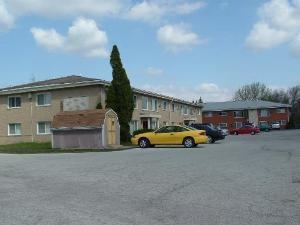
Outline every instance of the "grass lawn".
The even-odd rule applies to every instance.
[[[120,148],[106,149],[52,149],[51,143],[49,142],[39,143],[35,142],[31,142],[27,143],[28,142],[24,143],[21,143],[4,145],[0,145],[0,153],[13,154],[28,154],[49,153],[73,153],[94,152],[103,152],[114,151],[118,151],[131,148],[133,146],[121,146]]]

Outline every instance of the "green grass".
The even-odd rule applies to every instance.
[[[105,150],[99,149],[52,149],[51,143],[49,142],[38,143],[36,142],[27,142],[25,143],[21,143],[4,145],[0,145],[0,153],[13,154],[30,154],[51,153],[73,153],[94,152],[99,152],[118,151],[126,149],[130,148],[128,147],[130,146],[125,146],[121,148],[111,149],[103,149]]]

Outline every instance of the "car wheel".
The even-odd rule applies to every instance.
[[[235,130],[234,135],[238,135],[238,132],[236,131]]]
[[[208,140],[207,141],[208,144],[213,143],[213,138],[209,135],[207,135]]]
[[[148,139],[146,138],[142,138],[138,140],[140,141],[138,143],[140,148],[146,148],[150,146],[150,143]]]
[[[188,137],[184,139],[183,144],[186,148],[190,148],[194,146],[195,144],[194,139],[190,137]]]

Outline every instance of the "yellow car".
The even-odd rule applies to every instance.
[[[153,147],[156,145],[183,145],[188,148],[197,146],[198,144],[205,143],[208,141],[205,130],[199,130],[183,125],[173,125],[169,126],[164,126],[160,128],[153,132],[148,132],[136,135],[131,138],[132,145],[137,145],[142,148]]]

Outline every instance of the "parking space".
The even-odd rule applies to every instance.
[[[279,131],[263,132],[257,135],[230,135],[224,140],[211,144],[200,145],[196,148],[171,147],[140,149],[138,148],[124,151],[97,153],[67,154],[14,155],[0,154],[0,224],[11,225],[30,225],[34,224],[65,225],[97,225],[101,224],[122,225],[136,224],[141,225],[197,225],[201,224],[224,225],[236,225],[247,224],[256,225],[275,224],[296,225],[300,224],[300,130]]]

